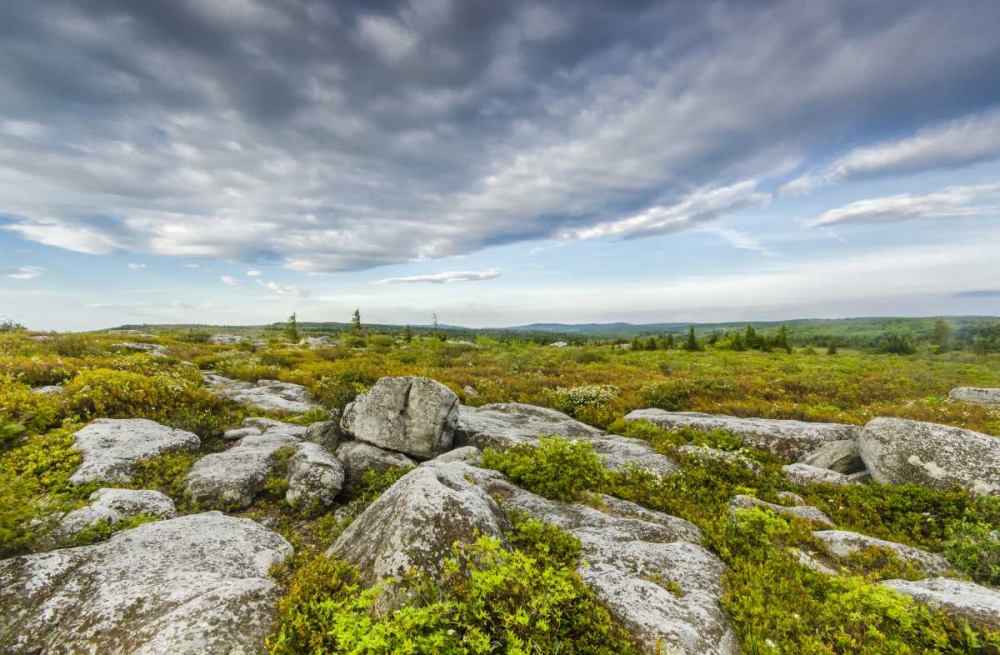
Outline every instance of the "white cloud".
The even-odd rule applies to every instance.
[[[196,269],[200,268],[200,265],[195,263],[187,263],[189,264],[184,264],[184,267],[187,268],[192,269]]]
[[[718,236],[733,247],[739,249],[751,250],[762,254],[769,255],[773,254],[755,237],[747,233],[713,224],[709,224],[698,228],[699,231]]]
[[[124,243],[112,233],[87,226],[40,220],[27,220],[22,222],[1,226],[0,229],[14,232],[26,239],[47,245],[87,254],[104,255],[124,247]]]
[[[376,282],[378,284],[417,283],[425,283],[442,284],[458,282],[480,281],[494,279],[501,276],[501,272],[498,268],[485,271],[451,271],[429,274],[401,277],[392,277],[383,279]]]
[[[229,286],[237,287],[242,286],[243,283],[238,279],[233,276],[229,275],[223,275],[219,278],[223,283]]]
[[[935,193],[923,195],[900,194],[854,202],[839,208],[828,210],[816,218],[805,223],[808,227],[813,227],[852,223],[886,223],[917,219],[974,217],[992,214],[1000,215],[1000,204],[982,204],[982,201],[991,199],[1000,203],[1000,183],[983,185],[951,187]]]
[[[289,297],[307,298],[311,295],[311,291],[305,288],[291,285],[287,286],[283,286],[271,281],[256,280],[257,284],[266,289],[282,296]]]
[[[247,276],[252,277],[258,277],[262,275],[262,272],[259,270],[248,270],[246,273]]]
[[[45,269],[37,266],[25,266],[17,269],[13,272],[6,275],[7,278],[18,280],[31,280],[41,276]]]
[[[363,42],[367,43],[381,58],[390,63],[398,62],[412,52],[418,43],[418,37],[413,31],[396,20],[386,16],[378,16],[372,15],[361,18],[358,22],[359,26],[359,36]]]
[[[146,264],[142,263],[127,263],[128,268],[132,269],[133,270],[142,270],[146,268]]]

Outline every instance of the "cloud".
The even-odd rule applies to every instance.
[[[262,272],[259,270],[248,270],[246,273],[247,276],[254,277],[258,277],[262,275]]]
[[[44,273],[45,269],[37,266],[26,266],[15,269],[11,272],[6,273],[6,277],[16,280],[31,280],[40,276]]]
[[[954,294],[956,297],[967,298],[979,298],[983,299],[994,298],[1000,298],[1000,289],[987,289],[985,290],[971,290],[958,292]]]
[[[429,274],[400,277],[392,277],[383,279],[376,282],[378,284],[421,283],[444,284],[458,282],[484,281],[500,277],[502,273],[497,269],[482,271],[451,271]]]
[[[223,283],[229,286],[238,287],[243,285],[242,281],[230,275],[223,275],[219,278]]]
[[[127,263],[128,268],[132,269],[133,270],[142,270],[146,268],[146,264],[142,263]]]
[[[842,207],[826,211],[818,217],[805,223],[809,227],[827,226],[839,224],[886,223],[917,219],[940,218],[966,218],[1000,213],[1000,204],[981,204],[982,201],[992,199],[1000,203],[1000,183],[983,185],[951,187],[935,193],[924,195],[902,194],[853,202]]]
[[[754,251],[762,254],[769,255],[773,254],[755,237],[745,232],[723,227],[722,226],[709,224],[699,228],[699,231],[718,236],[734,248]]]
[[[271,281],[256,280],[257,284],[266,289],[282,296],[289,297],[307,298],[311,295],[311,291],[305,288],[294,286],[283,286]]]

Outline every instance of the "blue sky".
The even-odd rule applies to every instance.
[[[548,322],[771,320],[868,315],[1000,314],[1000,4],[990,1],[552,2],[176,0],[138,3],[121,0],[13,0],[0,5],[0,314],[39,329],[83,329],[142,322],[260,323],[280,320],[295,310],[302,320],[347,320],[356,306],[368,322],[427,324],[435,311],[442,322],[482,327]]]

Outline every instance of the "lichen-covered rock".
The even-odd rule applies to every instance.
[[[474,446],[464,446],[452,450],[436,457],[433,461],[444,463],[458,461],[467,463],[471,465],[481,465],[483,452]]]
[[[166,347],[160,344],[156,344],[137,342],[112,343],[111,348],[147,353],[155,357],[166,357]],[[135,335],[138,336],[153,336],[151,335]]]
[[[989,406],[995,406],[1000,405],[1000,388],[959,387],[952,390],[949,394],[949,399],[970,403]]]
[[[343,436],[339,426],[339,421],[333,420],[317,422],[309,425],[304,434],[303,439],[309,442],[316,443],[331,453],[335,451],[339,445],[343,440]]]
[[[646,421],[665,429],[687,427],[703,431],[726,430],[741,440],[744,444],[764,451],[788,461],[796,461],[827,442],[845,440],[855,440],[859,428],[853,425],[755,418],[743,418],[694,412],[674,412],[658,409],[639,409],[625,416],[624,421]]]
[[[208,342],[217,345],[234,345],[240,343],[244,338],[238,335],[219,333],[221,334],[215,334],[209,337]]]
[[[985,495],[1000,492],[1000,439],[968,430],[935,424],[892,418],[876,418],[866,425],[859,440],[860,453],[875,482],[893,485],[912,483],[943,490],[959,485],[974,493]]]
[[[459,464],[420,467],[406,474],[376,500],[350,524],[328,551],[326,555],[339,557],[357,566],[363,583],[368,586],[389,578],[398,579],[413,568],[434,576],[441,575],[444,560],[451,555],[451,547],[456,541],[473,542],[479,535],[492,536],[505,540],[504,534],[510,527],[505,515],[490,496],[480,487],[470,482]],[[394,606],[404,599],[395,596],[391,587],[382,601],[382,609]]]
[[[854,532],[838,530],[813,531],[814,536],[823,544],[828,554],[837,559],[843,559],[871,548],[879,548],[891,550],[899,559],[915,566],[928,575],[943,575],[955,572],[953,568],[943,557],[915,547],[875,538]]]
[[[1000,630],[1000,592],[972,583],[946,578],[931,578],[917,581],[893,580],[882,582],[883,585],[913,598],[918,602],[940,611],[960,621],[966,621],[973,626],[989,630]]]
[[[335,452],[336,458],[341,462],[345,475],[343,489],[349,492],[355,491],[359,486],[365,473],[370,470],[380,474],[392,468],[408,468],[416,466],[415,462],[403,454],[384,450],[366,443],[354,441],[342,443]]]
[[[35,653],[113,653],[119,655],[253,655],[265,653],[263,640],[273,627],[280,590],[269,576],[269,568],[292,555],[292,546],[279,535],[250,520],[209,512],[146,524],[118,533],[100,544],[8,559],[0,562],[0,642],[4,653],[23,655]]]
[[[814,484],[829,484],[837,486],[850,486],[856,484],[848,476],[829,469],[812,466],[800,463],[782,466],[782,470],[790,482],[797,485],[804,486]]]
[[[64,386],[56,385],[44,385],[46,386],[35,387],[31,389],[31,393],[42,395],[58,395],[64,393],[66,389]]]
[[[418,377],[384,377],[345,409],[341,424],[343,430],[363,442],[423,459],[433,458],[451,449],[459,415],[459,402],[457,396],[445,386],[431,379]]]
[[[303,441],[296,446],[296,451],[289,460],[289,485],[286,494],[286,501],[293,505],[322,506],[330,506],[342,489],[345,477],[343,466],[333,455],[317,444]]]
[[[153,490],[138,490],[102,488],[89,495],[90,504],[69,513],[61,519],[57,526],[47,535],[46,542],[53,545],[69,543],[84,531],[101,523],[111,525],[131,519],[141,514],[159,518],[171,518],[176,515],[176,509],[172,500],[163,493]]]
[[[799,462],[812,466],[829,469],[847,475],[857,473],[865,470],[864,462],[861,458],[860,451],[856,440],[838,440],[828,442],[804,456]]]
[[[146,419],[97,419],[75,433],[74,448],[82,453],[83,462],[70,478],[70,482],[76,485],[94,481],[113,482],[130,482],[137,463],[143,459],[155,457],[167,452],[182,451],[196,452],[200,446],[200,439],[192,433],[168,427]]]
[[[737,495],[730,500],[730,509],[733,514],[738,510],[747,510],[757,508],[768,509],[780,515],[805,520],[816,526],[831,529],[836,527],[833,521],[820,510],[814,507],[805,505],[788,506],[778,505],[745,495]]]
[[[204,380],[215,393],[236,402],[268,411],[285,412],[291,414],[301,414],[320,407],[313,400],[305,386],[276,380],[259,380],[256,384],[231,379],[215,374],[203,373]]]

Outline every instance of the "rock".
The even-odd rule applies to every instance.
[[[464,462],[471,465],[476,466],[480,465],[482,461],[482,451],[474,446],[464,446],[450,451],[438,456],[433,461],[442,463],[453,462]]]
[[[418,377],[384,377],[345,409],[341,425],[342,429],[359,440],[377,446],[425,459],[433,458],[451,449],[459,414],[457,396],[445,386],[431,379]]]
[[[725,451],[705,446],[700,446],[688,444],[677,449],[677,452],[703,461],[725,461],[739,466],[755,473],[760,473],[762,469],[759,463],[740,453]]]
[[[451,555],[452,545],[457,541],[470,543],[480,536],[492,536],[505,541],[504,533],[511,527],[506,517],[488,493],[465,478],[463,465],[422,466],[406,474],[376,500],[350,524],[327,552],[328,557],[336,556],[357,566],[362,584],[369,586],[389,578],[398,579],[412,569],[418,569],[434,577],[441,576],[444,559]],[[380,611],[397,606],[406,599],[397,597],[390,586],[380,602]]]
[[[964,387],[959,387],[952,390],[949,394],[949,399],[982,405],[993,406],[1000,405],[1000,388],[986,388]]]
[[[217,345],[234,345],[242,342],[243,338],[239,335],[227,334],[221,333],[223,334],[216,334],[209,337],[208,342]]]
[[[838,572],[828,566],[812,555],[797,548],[788,548],[789,552],[797,559],[800,564],[814,571],[827,575],[838,575]]]
[[[262,434],[244,436],[232,447],[225,451],[209,454],[196,462],[187,475],[187,491],[195,502],[205,506],[221,508],[244,508],[250,506],[274,470],[277,451],[296,446],[301,440],[294,428],[303,428],[273,421],[276,425],[269,425]]]
[[[463,393],[469,398],[476,398],[480,395],[476,389],[471,386],[467,385],[463,387]]]
[[[391,468],[410,468],[417,466],[415,462],[401,453],[390,452],[362,442],[351,441],[343,443],[336,449],[335,456],[342,464],[345,473],[344,490],[351,492],[355,491],[360,486],[364,473],[371,470],[379,474],[384,473]]]
[[[299,345],[303,345],[312,348],[326,347],[327,346],[332,345],[331,337],[323,335],[325,336],[313,337],[306,337],[299,341]]]
[[[152,490],[137,490],[102,488],[89,495],[90,504],[67,514],[47,537],[46,541],[55,545],[69,543],[85,530],[103,522],[111,525],[131,519],[141,514],[162,518],[173,518],[176,514],[176,509],[172,500],[161,492]]]
[[[559,348],[563,348],[568,347],[568,343],[564,341],[557,341],[552,343],[551,344],[550,342],[549,347]]]
[[[146,524],[118,533],[100,544],[0,560],[0,639],[5,653],[114,653],[120,655],[225,655],[266,653],[263,643],[276,618],[276,604],[281,592],[269,575],[269,569],[292,555],[292,547],[285,539],[250,520],[210,512]]]
[[[301,385],[273,380],[259,380],[256,384],[234,380],[215,374],[203,373],[203,377],[208,385],[219,395],[239,403],[265,410],[300,414],[320,407],[313,401],[306,388]]]
[[[811,466],[829,469],[847,475],[864,471],[865,467],[856,440],[838,440],[828,442],[803,457],[800,462]]]
[[[784,465],[782,469],[789,481],[796,485],[805,486],[813,484],[829,484],[837,486],[850,486],[855,484],[848,476],[829,469],[812,466],[800,463]]]
[[[343,440],[338,421],[332,420],[328,421],[322,421],[311,424],[306,430],[303,437],[305,441],[315,443],[321,446],[329,452],[334,452]]]
[[[917,581],[895,580],[885,581],[883,585],[912,598],[920,603],[941,611],[959,621],[967,621],[970,625],[987,630],[1000,630],[1000,592],[992,589],[971,583],[947,578],[932,578]]]
[[[285,500],[290,504],[323,507],[332,505],[343,486],[345,475],[343,467],[336,458],[318,444],[308,442],[298,443],[295,454],[289,460],[290,467],[289,484]]]
[[[881,548],[891,550],[900,560],[912,564],[928,575],[943,575],[955,572],[953,567],[942,557],[915,547],[879,539],[853,532],[837,530],[813,531],[814,536],[822,542],[827,552],[835,558],[842,559],[871,548]]]
[[[155,357],[166,357],[166,347],[159,344],[155,344],[136,342],[124,342],[122,343],[111,344],[111,348],[135,351],[140,352],[145,352]]]
[[[45,386],[37,387],[30,389],[31,393],[42,395],[57,395],[65,392],[65,387],[58,385],[47,385]]]
[[[780,491],[776,493],[776,495],[781,503],[787,505],[802,506],[807,504],[805,500],[800,496],[794,493],[786,491]]]
[[[847,478],[852,482],[858,484],[867,484],[871,483],[872,479],[870,472],[866,470],[848,475]]]
[[[788,461],[797,461],[820,446],[832,441],[855,440],[859,428],[851,425],[754,418],[743,418],[694,412],[672,412],[659,409],[640,409],[629,413],[623,420],[627,422],[643,420],[665,429],[686,427],[709,432],[719,429],[725,430],[742,440],[744,444],[764,451]]]
[[[944,490],[956,485],[964,487],[976,494],[985,495],[1000,492],[1000,439],[968,430],[929,423],[890,418],[876,418],[866,425],[859,440],[860,453],[875,482],[893,485],[911,483]]]
[[[614,470],[636,465],[661,475],[669,475],[679,470],[678,465],[670,458],[655,452],[654,448],[643,440],[613,435],[575,420],[565,414],[551,409],[516,403],[497,403],[476,408],[464,406],[460,407],[459,426],[456,432],[456,444],[470,444],[482,449],[493,448],[502,450],[519,444],[537,445],[539,436],[560,436],[573,441],[583,440],[591,442],[607,468]]]
[[[223,439],[229,441],[236,441],[244,437],[249,436],[257,435],[261,434],[261,430],[256,427],[251,426],[249,427],[244,427],[228,430],[223,435]]]
[[[146,419],[97,419],[75,433],[74,448],[82,453],[83,462],[70,478],[70,483],[76,485],[94,481],[117,482],[129,482],[137,464],[142,459],[155,457],[167,452],[185,451],[196,452],[200,446],[200,438],[189,432],[167,427]]]
[[[832,520],[821,511],[815,507],[803,505],[795,506],[786,506],[774,504],[744,495],[736,495],[730,502],[730,509],[734,517],[737,510],[747,510],[757,508],[768,509],[783,516],[796,518],[807,521],[816,526],[832,529],[836,527]]]

